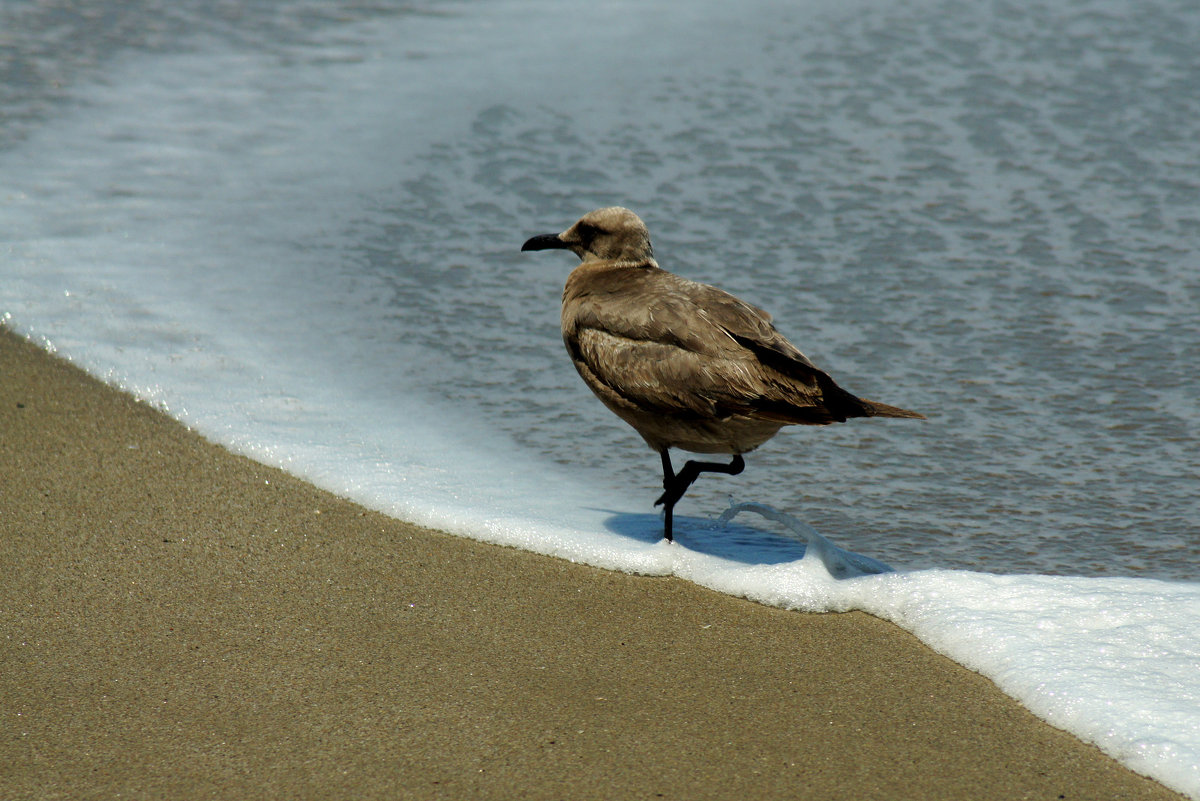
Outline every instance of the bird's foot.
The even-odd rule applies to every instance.
[[[687,462],[679,473],[665,475],[663,482],[664,492],[655,502],[655,506],[664,505],[669,509],[681,498],[702,472],[710,472],[737,475],[744,469],[744,460],[740,454],[735,454],[730,464],[691,461]]]
[[[684,482],[677,479],[663,482],[664,490],[663,494],[654,502],[654,506],[660,506],[664,505],[669,508],[674,506],[677,501],[681,499],[692,482]]]

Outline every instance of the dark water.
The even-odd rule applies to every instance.
[[[281,263],[269,269],[314,289],[278,291],[260,277],[257,292],[287,299],[279,321],[317,309],[341,345],[308,349],[313,364],[366,394],[418,387],[427,401],[499,429],[554,471],[592,471],[649,511],[658,484],[656,455],[590,396],[568,363],[557,332],[557,300],[571,257],[517,252],[526,236],[562,229],[597,205],[628,205],[647,220],[663,267],[725,288],[773,312],[780,330],[852,392],[927,413],[929,422],[861,421],[825,429],[791,429],[755,453],[737,479],[705,477],[680,509],[688,515],[718,515],[728,496],[771,504],[805,520],[850,549],[899,566],[1196,579],[1200,574],[1200,389],[1200,48],[1200,7],[1188,2],[1054,2],[972,4],[936,1],[915,3],[672,5],[543,4],[536,29],[525,5],[346,3],[7,4],[0,12],[0,145],[11,150],[51,127],[64,110],[87,106],[92,83],[119,94],[114,77],[140,58],[234,52],[269,61],[275,87],[308,94],[309,106],[266,111],[246,100],[228,122],[265,149],[276,128],[311,131],[324,145],[295,159],[343,159],[374,181],[346,192],[331,230],[288,233],[329,258],[318,267]],[[307,194],[315,205],[333,191],[292,177],[246,191],[265,198],[254,227],[230,235],[252,241]],[[332,65],[357,65],[379,85],[380,96],[344,84]],[[379,148],[320,133],[335,120],[346,131],[383,130]],[[388,62],[372,30],[412,35]],[[394,106],[403,89],[435,111],[422,119]]]
[[[1057,3],[973,5],[873,6],[851,17],[780,10],[695,36],[702,46],[662,59],[635,53],[628,77],[586,76],[583,88],[555,84],[538,102],[500,102],[479,112],[470,133],[431,152],[429,170],[407,189],[428,204],[427,218],[387,232],[373,267],[409,279],[445,248],[439,230],[485,229],[485,239],[516,244],[529,234],[562,229],[592,206],[622,202],[647,218],[662,266],[724,287],[772,311],[781,330],[846,386],[865,396],[925,411],[930,422],[861,421],[833,429],[792,429],[752,456],[742,477],[698,484],[693,509],[720,509],[726,492],[787,508],[854,549],[898,564],[1095,574],[1128,573],[1195,578],[1200,562],[1197,435],[1200,363],[1200,267],[1193,248],[1200,228],[1200,61],[1191,43],[1200,15],[1188,4]],[[451,324],[430,331],[429,346],[455,352],[458,366],[439,387],[506,426],[518,441],[569,468],[578,460],[602,464],[650,502],[654,494],[656,460],[635,435],[589,398],[557,349],[554,315],[546,312],[569,265],[501,253],[465,254],[453,287],[438,275],[415,287]],[[483,292],[500,303],[473,309],[499,359],[480,359],[480,330],[458,331],[453,310],[464,295]],[[386,253],[386,241],[429,242],[427,255]],[[513,385],[520,402],[492,390]]]

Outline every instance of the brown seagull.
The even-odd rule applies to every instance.
[[[694,282],[661,269],[654,258],[647,227],[635,213],[619,206],[592,211],[562,233],[536,236],[523,243],[522,251],[567,249],[582,259],[565,282],[561,316],[562,336],[573,363],[586,384],[610,410],[633,427],[662,458],[664,492],[654,504],[665,506],[664,537],[671,541],[673,507],[702,471],[738,475],[744,468],[743,456],[774,436],[785,425],[824,425],[857,417],[925,418],[919,413],[857,397],[842,389],[775,329],[770,314],[712,286]],[[670,461],[670,447],[696,453],[733,455],[729,464],[689,460],[677,474]]]

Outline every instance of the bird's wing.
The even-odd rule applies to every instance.
[[[744,416],[793,423],[824,423],[845,418],[827,407],[823,395],[832,381],[774,329],[767,313],[720,290],[659,272],[649,276],[655,283],[648,288],[629,281],[610,292],[575,299],[569,312],[570,324],[564,326],[564,336],[574,359],[611,391],[638,408],[666,414],[712,417]]]
[[[825,372],[816,366],[775,328],[768,313],[721,290],[707,285],[683,281],[692,301],[712,323],[722,330],[742,348],[751,353],[771,380],[767,382],[778,390],[768,398],[768,404],[774,412],[778,403],[784,403],[784,413],[793,422],[843,422],[848,418],[872,414],[869,404],[843,389]]]
[[[750,403],[756,395],[752,373],[736,361],[718,360],[689,351],[674,344],[630,338],[600,328],[582,327],[568,346],[586,378],[591,377],[631,406],[641,410],[665,415],[700,418],[719,418],[748,414],[752,411]]]
[[[694,308],[712,325],[723,331],[741,347],[751,352],[764,364],[806,384],[810,384],[827,375],[816,366],[775,328],[770,315],[762,309],[714,287],[689,281],[681,281],[681,288]]]

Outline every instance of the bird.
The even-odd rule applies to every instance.
[[[745,467],[744,457],[789,425],[821,426],[861,417],[926,419],[920,413],[858,397],[841,388],[777,330],[769,313],[716,287],[693,281],[662,269],[656,260],[646,225],[633,211],[617,206],[592,210],[561,233],[534,236],[523,243],[521,251],[569,250],[581,260],[566,279],[562,298],[561,331],[567,351],[582,380],[606,407],[631,426],[661,458],[664,491],[653,504],[664,508],[664,539],[673,540],[673,508],[702,472],[739,475]],[[729,463],[690,460],[676,473],[670,455],[671,448],[698,454],[724,454],[733,457]]]

